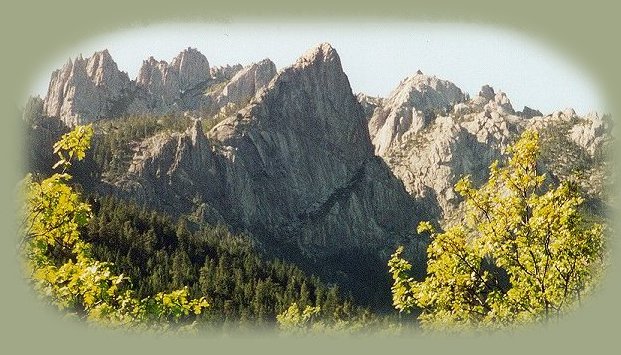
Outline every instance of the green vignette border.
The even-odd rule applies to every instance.
[[[92,329],[63,320],[40,303],[22,280],[15,252],[15,183],[20,177],[17,172],[22,161],[21,138],[15,118],[20,115],[18,108],[27,90],[27,75],[44,63],[45,54],[63,50],[80,41],[113,31],[166,22],[238,22],[251,21],[318,22],[343,21],[353,23],[357,21],[371,22],[408,21],[460,22],[496,26],[522,33],[528,37],[542,39],[587,69],[601,86],[605,101],[614,118],[619,116],[619,107],[614,98],[620,97],[619,89],[612,89],[620,71],[612,65],[620,59],[620,47],[615,48],[611,29],[619,30],[621,25],[603,24],[599,21],[613,21],[611,5],[597,7],[597,1],[568,6],[558,1],[541,4],[533,0],[504,6],[483,1],[438,5],[402,1],[368,5],[348,1],[344,4],[332,4],[324,0],[304,5],[291,5],[281,0],[254,5],[242,4],[209,4],[199,1],[177,1],[172,4],[136,4],[113,0],[107,2],[100,16],[97,6],[76,5],[67,7],[68,0],[44,5],[21,4],[5,11],[10,18],[3,22],[4,55],[12,58],[3,63],[2,106],[6,129],[2,130],[0,142],[4,151],[2,181],[3,206],[1,215],[4,228],[2,251],[2,278],[8,285],[3,291],[2,334],[6,340],[2,346],[10,350],[76,353],[87,351],[92,353],[138,351],[157,353],[191,350],[209,352],[216,351],[301,352],[315,352],[325,350],[375,353],[388,350],[419,352],[456,350],[469,353],[503,352],[510,353],[536,348],[574,353],[603,349],[615,340],[615,320],[620,313],[614,302],[621,293],[621,286],[613,282],[613,275],[618,274],[618,243],[615,232],[611,237],[612,258],[610,268],[602,290],[577,312],[559,323],[505,335],[451,338],[439,336],[417,337],[413,339],[396,338],[364,339],[284,339],[264,335],[207,339],[154,338],[148,335],[136,335]],[[618,197],[619,192],[615,184],[614,194]],[[620,226],[614,225],[612,231],[618,231]],[[335,11],[328,11],[326,6],[332,6]],[[114,17],[114,10],[123,13]],[[592,55],[580,55],[587,51]]]

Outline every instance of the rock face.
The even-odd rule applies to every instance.
[[[144,61],[136,79],[136,85],[142,90],[138,100],[146,103],[147,113],[164,113],[172,111],[191,110],[197,107],[203,92],[212,82],[209,65],[206,57],[194,48],[187,48],[175,57],[170,64],[164,61],[157,61],[152,57]]]
[[[367,95],[363,93],[356,94],[357,101],[362,105],[365,115],[369,121],[373,116],[376,108],[383,106],[384,102],[384,99],[378,97],[374,97]]]
[[[136,80],[136,86],[142,90],[140,99],[146,103],[147,113],[164,113],[177,110],[184,110],[196,108],[202,92],[209,84],[211,80],[210,68],[207,58],[196,49],[188,48],[175,57],[170,64],[164,61],[158,61],[151,57],[143,62]]]
[[[180,89],[184,92],[206,82],[211,79],[209,63],[206,57],[196,49],[192,48],[187,48],[171,61],[171,67],[178,73],[179,85]]]
[[[461,198],[454,192],[454,185],[463,175],[471,175],[473,182],[478,186],[486,181],[491,162],[502,159],[508,145],[515,141],[521,132],[530,128],[540,131],[544,150],[542,158],[551,177],[558,180],[569,178],[574,168],[580,169],[596,166],[596,157],[610,140],[610,125],[596,115],[579,118],[571,108],[545,116],[538,111],[527,107],[520,113],[515,112],[508,97],[502,92],[497,92],[486,84],[474,98],[456,104],[446,113],[423,123],[424,128],[400,134],[394,121],[386,120],[379,128],[371,126],[381,120],[370,120],[370,129],[376,149],[392,170],[403,182],[408,192],[438,219],[454,220],[459,214]],[[597,195],[604,183],[601,179],[601,167],[596,167],[597,172],[593,172],[591,181],[579,181],[587,194]],[[390,135],[378,136],[386,132],[397,132]],[[563,157],[572,157],[566,162]]]
[[[596,113],[591,113],[580,120],[573,125],[570,131],[570,135],[571,139],[586,150],[591,156],[602,150],[604,145],[610,140],[612,128],[612,123],[609,117],[600,117],[600,115]]]
[[[454,120],[455,116],[440,116],[435,119],[428,129],[405,139],[397,146],[392,147],[383,157],[396,175],[402,180],[410,194],[429,208],[435,219],[451,219],[457,213],[461,198],[454,192],[454,184],[464,175],[471,175],[473,182],[478,185],[486,180],[489,166],[493,161],[500,158],[508,145],[520,130],[519,118],[514,116],[501,116],[495,112],[489,116],[484,112],[467,114],[462,120]]]
[[[243,68],[242,64],[237,64],[233,66],[229,65],[214,67],[210,67],[210,73],[213,78],[218,82],[230,80],[235,74]]]
[[[535,117],[543,116],[543,114],[538,110],[533,109],[527,106],[524,106],[523,110],[520,112],[518,112],[518,116],[519,115],[522,117],[529,119]]]
[[[180,83],[178,73],[172,69],[170,65],[164,61],[158,61],[152,57],[144,61],[139,71],[136,81],[136,85],[143,90],[143,100],[148,111],[153,112],[161,112],[167,110],[175,105],[179,98],[180,90]]]
[[[294,243],[309,256],[320,258],[343,251],[358,248],[370,251],[385,258],[392,252],[398,237],[407,235],[415,225],[417,212],[414,203],[381,159],[374,155],[363,110],[351,90],[347,76],[343,72],[338,54],[329,44],[322,44],[308,51],[293,65],[283,70],[237,114],[224,120],[204,136],[198,122],[187,133],[155,137],[145,143],[124,180],[119,183],[122,188],[154,204],[183,206],[192,210],[198,201],[213,219],[221,218],[231,225],[249,231],[263,244]],[[261,84],[263,76],[257,76],[258,69],[239,71],[236,77],[246,76]]]
[[[375,111],[369,122],[369,130],[372,137],[376,153],[382,155],[390,148],[393,143],[399,141],[402,137],[414,134],[427,126],[436,115],[445,113],[456,104],[465,100],[465,95],[459,88],[452,83],[432,76],[427,76],[420,72],[403,80],[385,101],[380,109]]]
[[[92,57],[84,59],[80,56],[52,74],[47,95],[44,100],[44,111],[47,116],[59,118],[70,126],[106,118],[135,114],[150,114],[159,115],[171,113],[191,111],[200,116],[211,116],[215,114],[230,114],[247,104],[260,88],[265,86],[276,74],[275,65],[268,59],[244,68],[240,65],[211,68],[206,57],[194,48],[187,48],[174,58],[170,63],[151,57],[144,61],[135,80],[131,81],[126,73],[120,71],[107,50],[95,53]]]
[[[80,56],[73,61],[69,61],[63,68],[54,72],[51,78],[47,96],[44,101],[44,111],[47,116],[60,117],[69,125],[91,122],[103,117],[108,117],[124,110],[127,104],[125,99],[131,94],[133,89],[129,78],[126,73],[120,71],[107,50],[95,53],[91,58],[84,59]]]
[[[266,59],[248,66],[236,72],[234,76],[224,82],[223,88],[210,91],[206,96],[202,105],[207,113],[211,115],[218,114],[225,116],[230,115],[238,109],[246,105],[255,94],[269,83],[276,74],[276,68],[274,63],[270,59]]]

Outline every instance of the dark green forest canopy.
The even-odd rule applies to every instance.
[[[90,197],[94,216],[82,231],[83,238],[93,245],[94,256],[98,259],[113,262],[117,272],[129,276],[133,287],[140,297],[188,286],[192,297],[206,297],[211,306],[204,317],[215,323],[241,321],[254,324],[275,321],[276,315],[283,312],[294,302],[302,306],[321,306],[323,316],[328,318],[353,319],[369,312],[354,305],[351,299],[342,298],[336,286],[327,286],[314,276],[309,277],[296,266],[276,259],[267,260],[258,255],[247,238],[230,233],[226,227],[205,225],[195,231],[190,230],[192,226],[182,217],[176,222],[169,216],[149,210],[132,203],[111,197]]]

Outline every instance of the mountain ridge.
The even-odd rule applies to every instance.
[[[188,47],[174,57],[170,63],[150,57],[143,62],[135,79],[131,80],[126,72],[120,70],[107,49],[96,52],[90,57],[84,58],[80,55],[52,73],[47,93],[44,99],[44,114],[51,117],[58,117],[68,126],[87,123],[102,119],[130,115],[179,113],[190,111],[210,116],[230,105],[241,106],[274,76],[276,72],[274,64],[268,58],[243,68],[240,64],[212,68],[204,55],[194,48]],[[250,82],[246,76],[235,77],[242,70],[251,70],[256,79]],[[233,108],[229,107],[224,114],[228,114]],[[210,95],[203,94],[211,89]],[[234,93],[222,92],[227,89]]]
[[[461,199],[452,188],[462,175],[471,175],[476,186],[486,180],[490,163],[505,156],[507,147],[526,129],[532,128],[542,132],[543,165],[553,180],[574,179],[596,205],[605,200],[606,162],[600,157],[612,141],[610,117],[595,115],[580,117],[570,108],[547,115],[526,106],[517,112],[506,94],[485,84],[473,98],[449,81],[417,72],[401,81],[387,98],[354,94],[337,52],[329,43],[321,43],[304,52],[293,64],[278,71],[269,58],[246,66],[211,67],[207,59],[195,49],[186,49],[169,63],[147,58],[135,82],[123,75],[106,51],[68,63],[51,76],[49,95],[43,100],[43,115],[56,114],[68,125],[127,115],[164,115],[172,113],[195,118],[187,128],[178,132],[163,131],[130,143],[135,146],[128,169],[96,187],[104,194],[112,193],[176,215],[188,215],[200,222],[227,225],[250,236],[267,254],[314,265],[310,268],[328,281],[343,284],[356,277],[355,264],[364,256],[373,267],[377,279],[386,275],[385,262],[398,244],[405,244],[417,278],[424,275],[426,236],[418,236],[414,229],[420,220],[453,221],[460,219]],[[379,290],[367,287],[368,280],[358,279],[347,288],[361,297]],[[383,303],[391,304],[386,294]],[[551,149],[563,149],[563,155]]]

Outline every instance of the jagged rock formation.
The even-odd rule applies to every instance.
[[[409,193],[425,205],[438,208],[431,210],[436,219],[449,218],[456,214],[461,199],[454,191],[453,187],[460,177],[467,174],[471,175],[475,184],[482,184],[487,177],[488,167],[494,160],[499,159],[507,147],[520,130],[520,118],[515,116],[502,116],[495,111],[490,114],[484,111],[457,116],[437,116],[427,128],[401,140],[398,145],[394,145],[382,156],[393,171],[404,183]]]
[[[612,127],[612,125],[609,118],[600,117],[600,115],[596,113],[590,113],[572,126],[570,135],[571,139],[586,150],[591,155],[597,154],[607,142],[610,138]]]
[[[211,79],[209,63],[206,57],[196,49],[192,48],[187,48],[171,61],[171,66],[178,74],[180,91],[184,92],[193,88]]]
[[[69,60],[62,69],[55,71],[52,75],[47,95],[44,101],[44,111],[47,116],[60,117],[69,125],[93,121],[103,117],[107,117],[125,109],[125,97],[131,94],[132,86],[129,78],[126,73],[120,71],[107,50],[95,53],[91,58],[83,59],[81,55],[73,61]]]
[[[362,105],[365,116],[368,120],[372,118],[376,108],[383,106],[384,99],[378,97],[374,97],[367,95],[363,93],[357,93],[356,97],[359,103]]]
[[[518,115],[524,118],[529,119],[535,117],[543,116],[543,114],[538,110],[533,109],[527,106],[524,106],[523,110],[521,112],[517,112]]]
[[[164,61],[158,61],[151,57],[143,62],[136,80],[137,87],[141,89],[137,102],[143,101],[146,105],[136,103],[137,107],[146,107],[146,113],[164,113],[177,110],[195,109],[198,105],[202,92],[212,81],[208,59],[196,49],[188,48],[175,57],[170,64]]]
[[[527,107],[521,112],[515,112],[508,97],[502,92],[495,92],[491,86],[485,84],[476,96],[469,100],[456,103],[448,113],[425,122],[416,130],[403,133],[396,121],[385,121],[379,128],[376,123],[381,123],[377,109],[368,125],[378,153],[382,156],[394,172],[404,183],[408,192],[424,205],[439,207],[432,211],[438,219],[452,220],[458,215],[461,198],[454,193],[454,185],[463,175],[471,175],[475,184],[482,184],[487,179],[488,167],[493,161],[501,159],[507,146],[514,141],[523,130],[531,128],[541,131],[544,153],[541,158],[552,179],[560,180],[570,178],[575,171],[595,167],[587,180],[578,181],[588,196],[599,197],[604,184],[601,164],[595,162],[610,139],[610,125],[596,115],[579,118],[571,108],[544,116],[538,111]],[[415,102],[411,102],[407,112],[420,111]]]
[[[233,76],[243,68],[242,64],[237,64],[233,66],[229,65],[214,67],[210,67],[210,75],[218,82],[226,81],[230,80]]]
[[[456,104],[465,100],[465,95],[459,88],[452,83],[432,76],[427,76],[418,71],[416,74],[403,80],[393,91],[388,98],[383,101],[379,109],[374,109],[374,113],[369,122],[369,129],[375,148],[375,152],[380,155],[384,154],[394,142],[398,142],[404,137],[415,134],[426,126],[439,114],[444,114]]]
[[[210,68],[207,58],[196,49],[186,48],[169,63],[152,57],[144,61],[135,80],[130,80],[126,73],[120,71],[107,50],[95,53],[92,57],[85,59],[79,57],[53,73],[47,95],[44,100],[44,111],[47,116],[61,118],[68,126],[90,122],[100,119],[135,114],[162,114],[191,111],[199,116],[211,116],[225,109],[223,114],[231,114],[235,109],[243,107],[254,94],[271,80],[276,73],[275,65],[267,59],[244,68],[239,65]]]
[[[539,117],[535,117],[527,122],[527,127],[539,130],[543,143],[542,161],[547,169],[551,178],[556,181],[571,180],[577,183],[588,203],[594,205],[600,215],[604,213],[605,205],[609,205],[613,198],[609,192],[612,182],[613,171],[609,154],[613,142],[612,129],[613,125],[610,116],[601,116],[593,112],[583,117],[578,116],[572,108],[561,111],[557,111],[549,115]]]
[[[503,115],[514,115],[515,113],[510,101],[505,93],[501,91],[497,93],[495,91],[490,85],[484,85],[479,92],[468,104],[470,111],[485,111],[489,113],[494,112]]]
[[[189,210],[199,205],[214,219],[222,219],[229,224],[250,232],[262,243],[295,243],[309,256],[320,258],[346,250],[361,248],[386,258],[392,251],[399,236],[407,235],[415,225],[417,214],[414,203],[380,158],[374,156],[363,111],[352,92],[336,51],[329,44],[322,44],[305,53],[294,65],[283,70],[237,114],[224,120],[204,136],[199,122],[183,134],[159,135],[144,143],[126,178],[116,184],[132,194],[161,207],[172,206]],[[236,77],[249,76],[257,82],[256,70],[239,71]]]
[[[145,61],[135,81],[119,70],[107,51],[98,52],[86,59],[79,57],[53,73],[48,93],[43,103],[44,115],[58,117],[70,125],[123,114],[159,114],[189,110],[193,116],[213,118],[212,124],[225,119],[204,138],[195,126],[194,131],[170,136],[157,136],[143,143],[140,153],[121,186],[149,199],[160,194],[164,196],[156,202],[174,209],[196,210],[199,204],[208,217],[250,230],[293,234],[301,244],[329,247],[337,235],[358,236],[345,243],[334,243],[334,247],[371,244],[362,241],[386,234],[388,216],[378,208],[391,199],[402,199],[397,194],[369,206],[370,198],[352,186],[365,186],[364,191],[383,196],[376,180],[372,185],[367,179],[386,173],[382,163],[373,157],[373,152],[382,158],[431,219],[446,217],[455,212],[460,200],[453,191],[454,184],[462,175],[471,174],[477,184],[485,180],[489,164],[503,155],[507,146],[526,128],[535,128],[544,133],[546,144],[565,153],[545,156],[547,170],[558,180],[576,175],[570,171],[597,168],[588,172],[589,182],[582,185],[594,197],[601,196],[604,176],[601,166],[611,130],[610,121],[596,115],[579,118],[571,108],[544,116],[540,111],[525,106],[521,112],[516,112],[506,94],[485,84],[472,100],[451,82],[418,72],[399,83],[388,98],[371,97],[361,93],[354,98],[335,50],[324,44],[301,57],[296,64],[279,73],[269,59],[244,67],[240,65],[211,67],[206,57],[195,49],[187,48],[169,63],[151,58]],[[391,191],[400,190],[390,177],[385,188]],[[346,192],[347,206],[334,200]],[[317,236],[325,234],[330,242],[317,242]],[[265,186],[275,183],[281,188],[274,192]]]
[[[204,56],[190,47],[169,62],[146,59],[135,82],[117,68],[107,51],[95,53],[92,58],[72,60],[52,75],[48,94],[43,103],[43,115],[58,117],[70,125],[123,114],[162,114],[182,111],[199,118],[186,132],[157,134],[143,141],[132,141],[138,148],[127,174],[101,183],[97,188],[118,193],[160,209],[210,223],[223,223],[250,234],[260,248],[275,256],[295,259],[301,255],[320,268],[311,271],[341,285],[362,274],[353,260],[369,266],[371,257],[377,257],[373,277],[384,278],[386,259],[398,243],[407,245],[418,276],[423,276],[426,240],[411,234],[420,220],[454,220],[460,216],[461,200],[452,189],[460,177],[469,174],[476,185],[487,179],[489,164],[505,155],[506,149],[524,129],[537,128],[542,138],[541,162],[553,183],[572,178],[586,193],[588,203],[600,216],[607,197],[604,191],[611,175],[604,155],[612,139],[610,118],[594,114],[579,118],[571,108],[546,115],[527,106],[517,113],[506,94],[486,85],[471,99],[451,82],[417,72],[400,83],[387,98],[373,97],[361,93],[354,96],[335,49],[326,43],[310,49],[295,64],[279,72],[269,59],[244,67],[240,65],[211,67]],[[32,129],[33,142],[51,144],[54,126],[50,124]],[[361,295],[375,292],[381,288],[364,290],[368,277],[348,289]],[[48,158],[29,152],[35,162]],[[206,133],[203,125],[217,124]],[[388,291],[390,279],[381,292]]]
[[[223,116],[227,116],[233,113],[238,109],[246,105],[255,94],[262,88],[267,85],[276,74],[276,68],[274,63],[270,59],[265,59],[257,63],[248,66],[236,72],[235,75],[223,83],[223,88],[218,87],[208,93],[204,99],[203,105],[206,109],[209,115],[213,115],[217,113]]]

